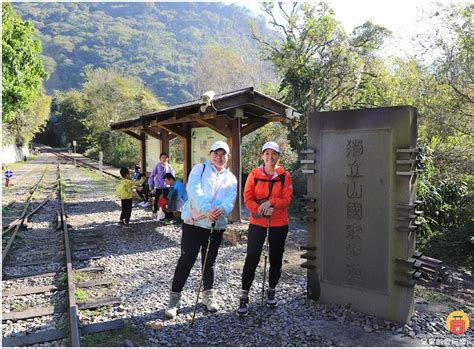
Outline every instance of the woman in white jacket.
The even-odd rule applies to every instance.
[[[230,157],[228,145],[221,140],[213,144],[210,149],[210,159],[203,163],[195,165],[191,170],[186,188],[188,195],[188,200],[184,205],[181,217],[184,222],[182,229],[181,248],[181,254],[175,270],[168,305],[165,312],[166,316],[171,319],[177,315],[182,290],[201,249],[202,265],[204,261],[204,257],[212,224],[215,224],[211,239],[205,268],[203,272],[203,303],[209,311],[214,312],[218,310],[217,303],[213,300],[214,266],[218,251],[227,222],[227,218],[233,208],[237,193],[237,181],[235,176],[225,167]]]

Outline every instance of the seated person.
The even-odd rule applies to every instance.
[[[134,171],[131,176],[132,180],[139,180],[141,179],[143,175],[141,171],[140,161],[138,161],[135,165]]]
[[[147,184],[147,177],[143,175],[141,175],[141,177],[137,180],[135,182],[137,186],[136,191],[137,195],[139,196],[141,200],[137,205],[144,208],[150,206],[150,201],[149,203],[150,195],[149,187]]]
[[[176,179],[171,173],[168,173],[163,176],[164,181],[169,187],[168,196],[167,194],[168,203],[166,209],[166,219],[165,223],[172,224],[176,222],[173,218],[173,214],[175,211],[179,217],[184,204],[188,199],[188,197],[185,186],[181,181]]]

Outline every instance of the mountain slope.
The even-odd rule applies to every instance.
[[[43,56],[45,65],[50,74],[50,79],[44,83],[49,94],[54,90],[64,90],[80,86],[83,78],[81,74],[84,67],[112,67],[124,73],[140,77],[145,83],[160,99],[169,104],[174,104],[192,99],[191,79],[195,63],[205,44],[214,43],[239,52],[246,61],[255,64],[259,62],[256,42],[251,38],[247,21],[251,18],[256,24],[260,31],[269,33],[262,18],[251,17],[246,10],[235,5],[226,5],[219,3],[13,3],[15,8],[23,18],[32,21],[43,44]]]

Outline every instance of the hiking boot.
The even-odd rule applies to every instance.
[[[241,296],[240,299],[239,307],[237,311],[237,315],[243,317],[247,316],[248,314],[248,307],[249,299],[250,298]]]
[[[202,302],[206,307],[209,312],[217,312],[219,308],[219,307],[214,298],[213,291],[214,290],[210,289],[208,290],[204,290],[203,293]]]
[[[179,292],[175,292],[171,291],[170,293],[169,300],[167,307],[165,311],[165,314],[168,319],[174,319],[177,315],[181,297],[181,293]]]
[[[272,308],[276,307],[278,304],[275,298],[275,289],[270,289],[270,287],[267,291],[267,307]]]

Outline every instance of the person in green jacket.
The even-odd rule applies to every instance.
[[[119,224],[125,227],[129,227],[129,222],[131,217],[133,198],[133,183],[130,177],[130,172],[128,168],[124,167],[119,170],[122,178],[116,188],[117,195],[121,201],[121,212]]]

